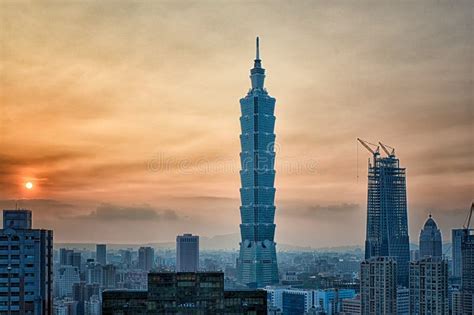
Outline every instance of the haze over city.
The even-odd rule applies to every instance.
[[[341,1],[322,4],[309,1],[294,3],[201,2],[153,3],[130,2],[37,4],[4,1],[0,5],[1,74],[0,107],[0,208],[11,209],[18,205],[33,210],[34,225],[54,230],[55,242],[147,243],[172,241],[177,234],[187,232],[208,236],[240,232],[239,100],[249,89],[248,72],[255,58],[254,37],[260,35],[262,65],[267,69],[266,88],[276,99],[276,242],[314,247],[364,244],[367,188],[367,151],[356,144],[357,137],[376,143],[381,141],[395,147],[401,165],[407,168],[408,213],[411,240],[416,241],[420,228],[431,211],[448,241],[451,228],[462,226],[473,195],[473,22],[471,1],[382,3]]]

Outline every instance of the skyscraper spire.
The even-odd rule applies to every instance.
[[[257,35],[256,40],[256,60],[260,60],[259,55],[259,38]]]
[[[253,70],[252,68],[250,72],[251,74],[250,76],[252,85],[252,89],[263,89],[264,85],[265,73],[265,69],[262,68],[261,64],[259,46],[259,38],[257,35],[256,40],[256,58],[254,61],[254,65]]]

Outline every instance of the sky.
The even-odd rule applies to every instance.
[[[472,1],[165,1],[102,1],[27,2],[0,1],[0,209],[14,208],[17,199],[20,207],[33,209],[34,227],[53,229],[56,242],[140,243],[173,241],[177,234],[190,232],[205,236],[239,233],[239,166],[239,100],[250,89],[249,72],[255,57],[255,37],[259,35],[262,63],[267,72],[266,89],[277,99],[276,108],[276,239],[277,243],[319,247],[363,244],[365,234],[368,152],[356,144],[356,137],[393,146],[407,172],[410,241],[417,244],[420,228],[431,211],[446,241],[450,239],[450,229],[462,226],[474,193],[473,129],[474,25]],[[29,180],[35,185],[31,191],[23,187]]]

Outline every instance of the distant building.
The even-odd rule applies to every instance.
[[[151,247],[140,247],[138,251],[138,256],[139,268],[145,271],[149,271],[153,268],[154,262],[154,249]]]
[[[53,308],[52,302],[53,288],[53,230],[32,229],[32,212],[28,210],[3,210],[3,228],[0,232],[0,283],[4,285],[0,290],[0,314],[8,314],[43,315],[51,315]]]
[[[103,299],[102,315],[123,314],[131,314],[135,315],[146,314],[215,314],[219,315],[230,314],[246,314],[263,315],[267,313],[266,291],[224,291],[224,276],[222,272],[176,273],[148,273],[148,291],[105,290],[102,295]]]
[[[442,237],[441,232],[438,228],[430,213],[429,217],[425,223],[423,228],[420,233],[419,242],[419,252],[420,258],[429,257],[442,257]]]
[[[396,260],[390,257],[373,257],[361,263],[360,283],[361,291],[361,314],[368,315],[397,314],[397,286],[396,282],[397,268],[397,264]]]
[[[177,236],[176,241],[176,272],[198,272],[199,268],[199,236],[194,235],[190,234],[186,234]]]
[[[465,229],[461,241],[462,272],[461,275],[461,289],[460,294],[462,314],[474,314],[474,229]]]
[[[102,287],[105,289],[112,289],[116,288],[117,284],[117,269],[116,265],[108,264],[102,267]]]
[[[56,293],[55,297],[63,298],[67,297],[72,298],[73,294],[73,285],[80,282],[80,275],[79,270],[75,267],[71,265],[65,265],[60,267],[57,274],[55,279],[56,287]]]
[[[368,178],[367,222],[366,231],[365,254],[366,259],[383,256],[388,257],[393,257],[397,262],[397,285],[408,287],[408,280],[410,253],[409,244],[407,209],[406,182],[406,172],[405,168],[400,167],[399,159],[395,156],[394,152],[386,157],[381,157],[377,150],[373,156],[372,164],[369,161]]]
[[[102,304],[97,295],[93,295],[88,301],[85,301],[84,310],[85,308],[84,315],[101,315]]]
[[[303,314],[309,311],[313,307],[314,303],[314,290],[295,289],[291,290],[285,290],[282,294],[282,310],[284,315],[298,315]]]
[[[96,262],[104,266],[107,264],[107,248],[106,244],[97,244],[96,247]]]
[[[410,264],[410,315],[439,315],[448,314],[449,310],[448,291],[448,266],[447,262],[439,257],[426,256],[419,261],[412,261]]]
[[[410,291],[408,288],[402,287],[397,287],[397,315],[410,315]]]
[[[420,254],[419,250],[415,249],[411,249],[413,250],[410,250],[410,261],[414,261],[419,260],[420,256]]]
[[[340,315],[360,315],[361,313],[361,303],[360,294],[355,297],[350,299],[343,299],[341,305],[341,311]]]
[[[465,229],[453,229],[451,238],[452,242],[452,276],[460,280],[462,275],[462,264],[461,249],[461,245]],[[470,231],[474,231],[473,229],[470,229]]]

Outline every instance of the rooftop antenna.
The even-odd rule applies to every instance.
[[[462,227],[467,230],[468,229],[470,229],[470,225],[471,219],[473,213],[474,207],[474,203],[472,203],[471,206],[470,210],[468,214],[468,218],[467,216],[464,226]]]
[[[261,59],[259,57],[260,54],[259,53],[259,38],[257,35],[256,40],[256,60],[257,60]]]

